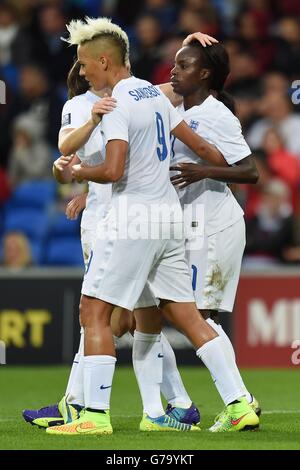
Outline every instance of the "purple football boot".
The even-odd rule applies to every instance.
[[[22,414],[25,421],[32,425],[36,425],[40,427],[46,428],[50,426],[55,426],[64,424],[64,420],[58,408],[57,404],[41,408],[37,410],[32,410],[28,409],[24,410]]]
[[[168,404],[166,410],[166,414],[171,417],[182,423],[193,425],[199,425],[200,423],[200,413],[197,407],[196,407],[193,402],[190,407],[186,409],[186,408],[175,407],[170,404]]]
[[[25,421],[30,423],[30,424],[45,428],[53,426],[57,426],[69,423],[79,418],[81,411],[83,407],[79,405],[73,404],[68,404],[65,395],[58,404],[48,406],[41,408],[37,410],[23,410],[23,417]]]

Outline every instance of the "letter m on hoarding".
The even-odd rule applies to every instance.
[[[0,104],[6,104],[6,87],[5,83],[1,80],[0,81]]]
[[[0,365],[2,365],[6,364],[6,346],[4,342],[2,341],[0,341]]]
[[[267,345],[285,346],[289,345],[290,339],[288,328],[288,319],[287,319],[289,308],[289,302],[286,300],[277,301],[269,311],[265,302],[260,299],[254,299],[249,303],[248,318],[248,343],[252,346],[260,345],[269,346]]]

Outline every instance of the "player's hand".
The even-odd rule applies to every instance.
[[[182,46],[187,46],[190,42],[194,40],[198,40],[201,44],[204,47],[212,45],[214,43],[218,43],[219,41],[215,38],[203,33],[199,32],[195,32],[187,36],[184,40],[182,44]]]
[[[88,165],[87,165],[82,162],[83,163],[73,165],[71,171],[73,178],[79,183],[83,182],[85,179],[85,169],[88,168]]]
[[[65,212],[68,219],[72,220],[76,220],[81,211],[86,207],[87,192],[83,194],[74,197],[67,205],[66,210]]]
[[[174,186],[178,186],[180,190],[193,183],[201,180],[207,178],[207,166],[203,165],[196,164],[190,163],[181,163],[177,165],[169,167],[171,171],[176,171],[180,172],[180,173],[171,177],[171,181]]]
[[[105,94],[103,98],[96,102],[93,106],[91,113],[91,119],[94,125],[98,125],[99,124],[101,120],[103,115],[112,112],[116,106],[116,99]]]
[[[60,172],[63,172],[65,168],[69,165],[75,156],[75,154],[68,156],[61,156],[56,160],[55,160],[53,164],[54,168]]]

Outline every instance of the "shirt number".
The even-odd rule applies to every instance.
[[[161,113],[156,112],[156,118],[157,132],[159,147],[157,147],[157,155],[160,161],[164,161],[167,158],[168,154],[168,149],[166,143],[164,125],[162,118],[163,117],[159,114]]]

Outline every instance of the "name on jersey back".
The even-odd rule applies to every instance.
[[[151,85],[151,86],[140,88],[135,89],[128,92],[130,96],[134,98],[135,101],[139,101],[143,99],[156,98],[154,97],[160,96],[160,92],[155,86]]]

